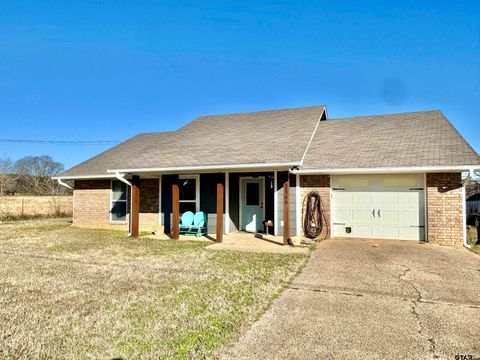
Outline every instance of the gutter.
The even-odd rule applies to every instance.
[[[110,169],[106,171],[109,173],[130,173],[153,172],[166,172],[189,171],[214,170],[226,170],[245,169],[247,170],[253,168],[275,168],[282,167],[289,168],[293,166],[298,166],[301,164],[298,162],[290,162],[288,163],[266,163],[244,164],[226,165],[228,164],[218,165],[192,166],[172,167],[146,168],[115,169]]]
[[[466,218],[467,214],[466,213],[466,192],[465,183],[463,183],[462,186],[462,193],[463,213],[463,244],[467,249],[471,249],[471,245],[469,244],[468,243],[467,229]]]
[[[463,166],[441,166],[419,167],[393,167],[371,168],[338,168],[322,169],[300,170],[291,169],[291,173],[304,175],[325,174],[374,174],[397,173],[409,173],[438,172],[442,172],[446,171],[451,172],[461,172],[468,171],[471,175],[475,168],[479,168],[479,165],[465,165]]]
[[[115,178],[115,175],[111,174],[100,175],[96,174],[98,175],[87,175],[67,176],[55,176],[51,178],[54,180],[59,180],[57,179],[67,180],[71,180],[90,179],[110,179]]]
[[[471,167],[467,176],[463,181],[462,184],[462,191],[463,213],[463,217],[464,239],[463,244],[467,249],[471,249],[472,246],[468,243],[468,239],[467,228],[466,220],[467,216],[466,211],[466,186],[470,179],[474,177],[475,173],[475,168]]]

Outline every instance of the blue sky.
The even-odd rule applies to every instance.
[[[480,124],[478,110],[480,103],[480,1],[251,1],[247,2],[151,1],[0,1],[0,138],[52,140],[124,140],[140,132],[175,130],[198,115],[260,110],[320,104],[326,104],[330,118],[372,114],[437,109],[441,109],[476,150],[480,152]],[[26,155],[48,154],[70,167],[109,147],[104,145],[33,145],[0,143],[0,155],[17,159]]]

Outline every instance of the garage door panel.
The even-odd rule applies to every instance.
[[[351,234],[346,234],[353,237],[368,238],[372,237],[372,226],[369,224],[357,224],[356,226],[352,227],[352,231]]]
[[[397,226],[389,225],[375,225],[377,226],[373,226],[373,237],[377,238],[388,239],[394,239],[399,238],[399,230]]]
[[[379,213],[377,210],[377,214],[380,214],[378,217],[377,221],[386,224],[397,224],[404,215],[404,214],[397,210],[381,210],[381,212]]]
[[[351,195],[352,193],[352,206],[359,208],[365,207],[367,203],[368,204],[372,202],[372,193],[370,192],[350,192]]]
[[[354,219],[354,211],[350,209],[337,208],[333,211],[335,222],[345,223],[348,222],[352,222]]]
[[[369,223],[372,221],[373,215],[373,210],[371,209],[355,209],[353,213],[353,221],[357,222],[358,223]]]

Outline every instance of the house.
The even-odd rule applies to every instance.
[[[208,228],[221,242],[222,234],[238,231],[265,232],[264,221],[270,221],[273,233],[287,240],[293,236],[303,236],[307,193],[320,194],[323,225],[320,236],[417,240],[446,245],[462,245],[465,240],[465,190],[462,180],[462,171],[471,174],[480,168],[480,157],[455,129],[440,111],[431,111],[332,119],[328,118],[324,105],[299,108],[199,117],[176,131],[140,134],[64,172],[57,177],[59,182],[74,188],[74,206],[73,225],[80,227],[130,229],[131,236],[137,236],[139,230],[161,229],[177,238],[179,215],[186,211],[204,211],[208,216]]]

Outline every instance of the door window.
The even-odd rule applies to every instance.
[[[252,183],[248,182],[247,184],[246,182],[246,205],[249,206],[258,206],[260,203],[260,194],[259,183]]]

